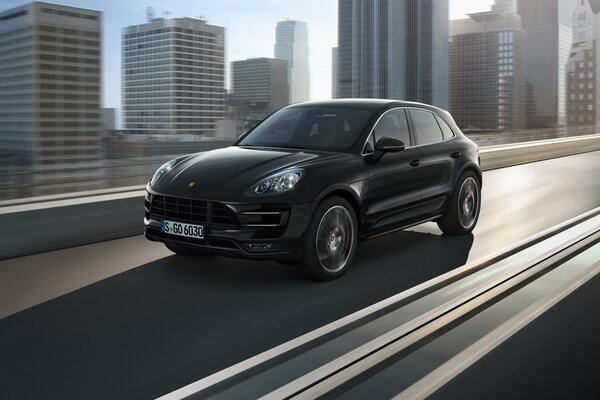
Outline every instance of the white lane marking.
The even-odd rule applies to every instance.
[[[600,272],[600,261],[589,268],[524,310],[442,365],[395,397],[394,400],[417,399],[425,399],[479,360],[527,325],[591,279]]]

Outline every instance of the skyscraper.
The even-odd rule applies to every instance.
[[[448,0],[338,0],[338,17],[339,97],[345,98],[350,97],[385,98],[418,101],[446,108],[448,104]]]
[[[289,103],[296,103],[310,100],[310,94],[309,52],[308,45],[308,30],[305,22],[291,20],[279,21],[276,28],[276,41],[274,49],[275,59],[287,60],[288,70],[289,98]]]
[[[338,49],[339,48],[336,47],[332,48],[332,69],[331,73],[332,81],[331,95],[332,99],[335,99],[339,97],[338,86]]]
[[[600,121],[600,103],[598,97],[599,92],[598,81],[598,73],[600,69],[600,53],[597,48],[600,43],[600,2],[587,0],[577,2],[572,18],[573,40],[568,62],[566,66],[567,116],[568,125],[575,126],[597,125]]]
[[[469,14],[469,18],[450,21],[450,111],[461,129],[504,130],[525,128],[525,34],[520,25],[520,16],[508,11],[497,11],[499,7],[492,7],[492,11]]]
[[[286,60],[266,58],[254,58],[232,62],[232,102],[237,110],[237,117],[243,120],[260,121],[270,114],[289,104],[288,79],[287,75],[288,69]]]
[[[527,101],[527,128],[556,127],[566,123],[566,110],[565,65],[568,59],[572,33],[570,22],[574,2],[570,0],[518,0],[518,12],[521,17],[523,29],[526,33],[526,79],[529,90]]]
[[[101,184],[99,131],[100,125],[101,12],[40,2],[35,2],[0,13],[0,152],[12,154],[14,159],[30,173],[30,180],[26,184],[34,189],[21,195],[43,195],[98,188]]]
[[[190,18],[175,18],[171,19],[155,18],[144,24],[128,27],[123,30],[122,93],[124,129],[141,133],[158,134],[181,134],[214,135],[217,121],[223,118],[225,94],[225,28],[207,24],[205,20]]]
[[[495,0],[494,4],[492,6],[492,11],[496,11],[513,14],[517,12],[517,0]]]

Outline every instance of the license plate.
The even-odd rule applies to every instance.
[[[161,230],[163,233],[194,238],[203,239],[204,237],[204,225],[196,225],[178,222],[165,220],[161,220]]]

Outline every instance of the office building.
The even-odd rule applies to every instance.
[[[289,93],[289,103],[291,104],[310,100],[310,84],[309,61],[308,34],[308,29],[305,22],[290,20],[277,22],[276,33],[276,41],[274,49],[274,58],[287,61]]]
[[[238,120],[259,121],[268,115],[289,104],[288,79],[287,75],[288,69],[286,61],[278,59],[264,58],[255,58],[232,62],[232,103],[236,109],[235,114]]]
[[[577,2],[572,18],[573,42],[566,67],[567,115],[567,125],[572,126],[578,126],[597,125],[600,120],[600,109],[598,99],[598,68],[600,59],[597,47],[600,43],[600,2],[596,1],[583,0]]]
[[[128,131],[136,131],[146,134],[193,134],[207,136],[214,135],[217,121],[223,118],[225,91],[225,28],[208,24],[205,20],[190,18],[175,18],[171,19],[151,18],[148,23],[128,27],[123,30],[122,41],[122,78],[123,128]]]
[[[492,11],[497,11],[509,14],[513,14],[517,13],[517,0],[495,0],[494,4],[492,6]]]
[[[105,133],[109,133],[116,130],[117,126],[116,125],[116,108],[103,108],[100,110],[101,120],[101,130]]]
[[[518,0],[518,12],[521,17],[522,27],[526,34],[526,78],[528,90],[527,107],[527,128],[538,128],[562,126],[566,121],[566,105],[565,66],[568,60],[572,39],[571,19],[572,9],[576,2],[571,0]]]
[[[520,17],[514,13],[496,11],[496,7],[491,11],[469,14],[469,18],[450,21],[450,77],[449,81],[450,101],[450,111],[461,129],[479,130],[507,130],[525,128],[525,101],[526,97],[525,76],[525,34],[520,27]]]
[[[448,0],[381,0],[377,1],[355,0],[338,0],[338,85],[339,97],[385,98],[423,102],[446,108],[448,104]]]
[[[27,181],[22,184],[31,189],[26,195],[44,195],[98,188],[101,183],[99,130],[100,123],[101,29],[101,12],[40,2],[35,2],[5,11],[0,13],[0,151],[12,154],[13,159],[27,172]]]
[[[331,96],[333,100],[339,97],[338,86],[338,47],[333,47],[332,50],[332,65],[331,76],[332,80],[331,91]]]

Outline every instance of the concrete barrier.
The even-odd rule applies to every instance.
[[[125,191],[118,189],[76,194],[60,195],[42,199],[25,199],[0,202],[0,224],[3,233],[0,242],[0,260],[129,236],[143,233],[143,186],[134,186]],[[508,145],[480,148],[481,164],[484,171],[564,156],[600,150],[600,135]]]
[[[4,207],[0,208],[0,223],[3,231],[0,243],[0,259],[10,258],[27,255],[140,234],[142,230],[143,209],[144,205],[144,191],[137,191],[112,195],[104,195],[66,200],[57,200],[48,202]]]
[[[484,171],[512,166],[566,156],[595,151],[600,151],[600,135],[591,135],[569,138],[553,139],[533,142],[484,147],[480,148],[481,166]]]

